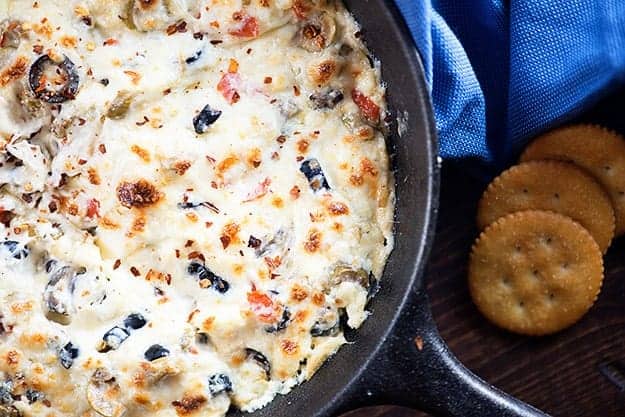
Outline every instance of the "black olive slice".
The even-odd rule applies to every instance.
[[[28,388],[25,393],[25,395],[30,405],[45,398],[45,394],[40,391],[35,390],[30,388]]]
[[[191,64],[196,61],[199,60],[202,54],[202,50],[198,50],[191,56],[185,59],[186,64]]]
[[[193,118],[193,124],[196,134],[203,134],[207,132],[210,126],[218,120],[222,113],[220,110],[212,109],[210,105],[206,105],[200,112],[200,113]]]
[[[58,355],[59,360],[61,364],[65,369],[69,369],[73,365],[73,361],[79,356],[79,349],[70,342],[68,342],[64,347],[59,350]]]
[[[257,363],[265,372],[267,380],[271,380],[271,365],[269,361],[265,355],[251,348],[246,348],[245,350],[247,359],[250,359]]]
[[[118,327],[120,326],[115,326],[105,333],[102,340],[97,348],[98,352],[105,353],[109,351],[118,349],[121,344],[129,337],[130,333],[124,328]]]
[[[334,107],[344,99],[344,95],[341,91],[333,89],[329,89],[331,90],[326,90],[315,92],[309,96],[309,99],[312,103],[315,109],[334,109]]]
[[[19,242],[11,240],[6,240],[1,243],[11,254],[13,258],[19,260],[23,259],[27,257],[29,253],[27,246],[21,246]]]
[[[169,356],[170,354],[169,350],[158,344],[154,344],[148,348],[144,354],[145,359],[149,361],[154,361],[161,358]]]
[[[197,262],[191,262],[187,268],[187,272],[192,275],[196,275],[199,279],[202,288],[211,288],[215,289],[218,293],[225,293],[229,290],[230,286],[228,282],[211,271],[204,265]]]
[[[281,318],[279,322],[271,326],[267,326],[263,329],[268,333],[274,333],[279,332],[287,328],[289,324],[291,319],[291,315],[289,309],[285,307],[282,314]]]
[[[47,55],[41,55],[31,66],[29,74],[29,85],[36,97],[49,103],[56,104],[65,102],[65,101],[74,99],[78,91],[80,79],[74,63],[68,57],[64,56],[63,62],[58,63],[53,60]],[[46,81],[42,78],[48,66],[56,67],[57,75],[62,76],[65,82],[57,89],[52,89],[47,83],[41,84]]]
[[[320,164],[317,159],[313,158],[303,161],[300,167],[300,171],[304,174],[309,182],[310,187],[315,191],[317,191],[323,188],[328,189],[329,191],[330,187],[324,174]]]
[[[141,328],[145,326],[147,322],[146,320],[141,314],[137,313],[132,313],[124,319],[124,325],[127,329],[132,330],[136,330]]]
[[[208,382],[208,389],[211,395],[211,396],[215,396],[224,392],[232,392],[232,383],[230,379],[227,375],[223,374],[216,374],[209,377]]]

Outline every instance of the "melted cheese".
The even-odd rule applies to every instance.
[[[0,236],[0,412],[18,412],[25,416],[162,416],[185,415],[223,416],[232,404],[247,412],[258,408],[307,379],[345,342],[341,326],[359,327],[368,315],[365,307],[392,247],[393,185],[381,127],[385,104],[378,68],[370,65],[354,19],[338,2],[291,0],[140,0],[136,1],[72,0],[0,0]],[[70,75],[58,64],[65,59],[73,63],[79,86],[56,104],[45,98],[62,90]],[[45,68],[39,68],[43,54],[50,58]]]

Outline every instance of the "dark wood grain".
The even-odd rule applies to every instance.
[[[475,224],[476,204],[486,184],[467,175],[470,170],[456,164],[444,164],[441,205],[436,238],[427,273],[429,294],[435,319],[442,335],[452,350],[465,365],[487,381],[556,417],[625,417],[625,238],[616,239],[605,257],[605,278],[602,291],[595,305],[582,320],[570,328],[555,335],[539,338],[521,337],[503,331],[488,323],[471,303],[466,283],[466,267],[471,245],[477,234]],[[579,120],[600,123],[625,134],[625,92],[619,92],[601,103]],[[425,413],[388,407],[353,412],[349,417],[423,417]]]

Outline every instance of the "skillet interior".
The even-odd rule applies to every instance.
[[[346,4],[362,27],[365,41],[371,52],[382,62],[382,78],[386,82],[389,107],[393,120],[388,145],[395,175],[397,199],[395,217],[395,248],[388,261],[382,281],[382,288],[369,307],[373,314],[358,331],[346,337],[356,343],[346,345],[320,369],[311,380],[296,388],[288,396],[279,396],[266,407],[251,414],[232,411],[228,416],[277,417],[283,416],[312,417],[329,416],[350,407],[349,400],[356,391],[362,390],[362,376],[380,348],[392,333],[403,306],[422,285],[422,271],[432,237],[438,193],[438,168],[436,162],[437,148],[429,99],[417,53],[394,6],[384,0],[346,0]],[[396,119],[405,112],[408,116],[405,121],[406,132],[399,137]]]

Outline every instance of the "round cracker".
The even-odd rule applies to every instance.
[[[619,135],[600,126],[588,125],[573,125],[554,130],[543,135],[534,140],[525,150],[520,158],[522,162],[531,160],[550,159],[562,160],[573,162],[586,170],[594,176],[609,194],[615,211],[616,223],[615,234],[619,236],[625,233],[625,140]]]
[[[474,245],[469,266],[469,288],[474,302],[480,311],[496,325],[514,332],[530,335],[541,335],[556,332],[569,326],[581,318],[594,303],[599,293],[603,278],[603,265],[601,251],[589,232],[576,222],[562,215],[546,211],[525,211],[511,214],[501,218],[486,228]]]
[[[595,239],[604,254],[614,236],[615,224],[614,212],[610,198],[594,178],[571,163],[556,161],[531,161],[515,166],[504,172],[491,183],[483,194],[478,207],[478,225],[481,230],[496,220],[510,213],[527,210],[546,210],[556,212],[572,218],[586,228]]]

